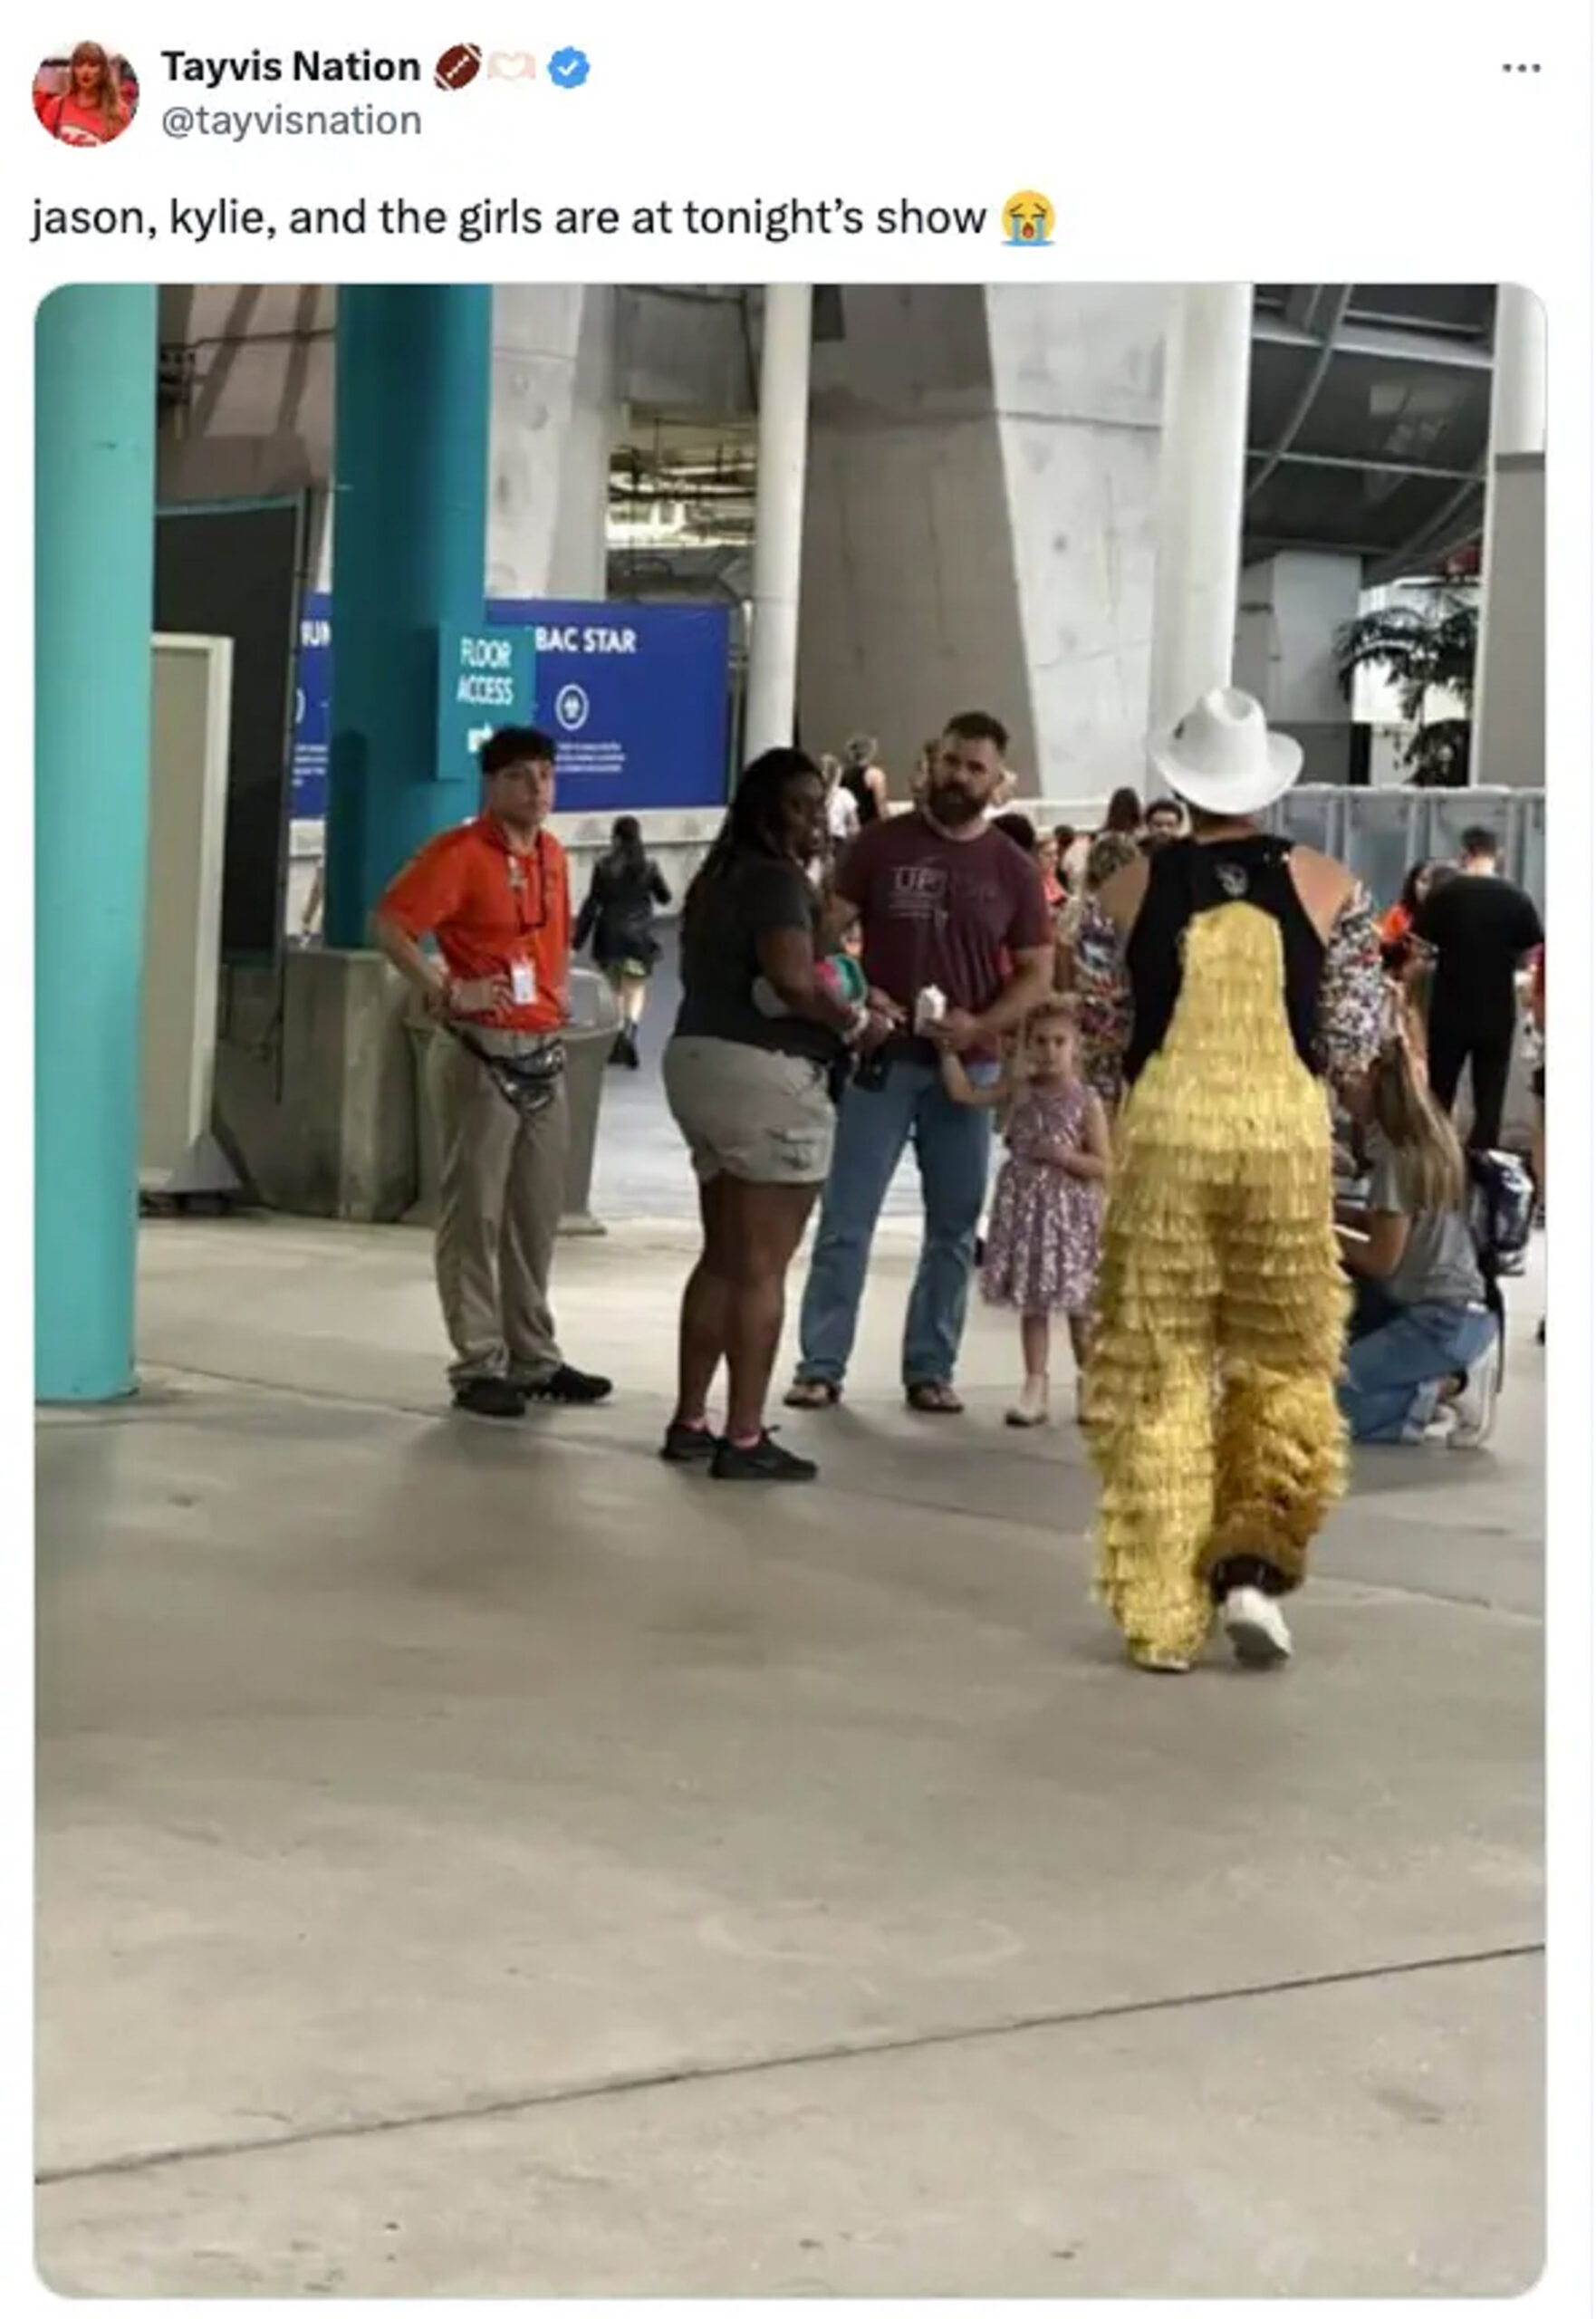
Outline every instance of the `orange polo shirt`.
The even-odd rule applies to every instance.
[[[379,905],[379,914],[417,941],[435,938],[455,986],[460,1017],[494,1029],[546,1033],[562,1026],[567,1015],[571,948],[570,873],[562,847],[545,831],[539,830],[532,851],[516,852],[497,821],[486,814],[432,839],[392,882]]]

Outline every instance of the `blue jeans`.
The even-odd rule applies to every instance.
[[[1409,1306],[1349,1345],[1339,1401],[1355,1442],[1399,1443],[1418,1440],[1437,1410],[1441,1384],[1469,1368],[1488,1348],[1497,1334],[1497,1323],[1490,1313],[1469,1307],[1428,1304]]]
[[[907,1144],[913,1141],[923,1189],[925,1225],[921,1253],[907,1312],[901,1371],[906,1385],[951,1382],[964,1330],[977,1231],[987,1188],[991,1131],[989,1113],[955,1103],[945,1091],[937,1069],[913,1060],[894,1060],[879,1089],[845,1088],[801,1313],[799,1377],[841,1385],[852,1349],[873,1235],[887,1192]],[[994,1074],[976,1066],[970,1075],[978,1082]]]

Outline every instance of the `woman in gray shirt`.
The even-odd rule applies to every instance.
[[[1404,1032],[1398,1030],[1383,1046],[1360,1095],[1371,1167],[1366,1208],[1342,1227],[1343,1259],[1350,1272],[1376,1288],[1388,1315],[1350,1344],[1340,1400],[1354,1440],[1370,1443],[1418,1443],[1444,1414],[1449,1418],[1448,1445],[1460,1448],[1483,1447],[1494,1419],[1500,1344],[1468,1220],[1466,1163],[1456,1133],[1431,1095]]]

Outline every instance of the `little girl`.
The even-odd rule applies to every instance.
[[[1053,999],[1037,1007],[1027,1019],[1019,1061],[994,1085],[976,1086],[956,1055],[944,1055],[944,1083],[954,1102],[995,1110],[1007,1103],[1006,1155],[996,1185],[981,1273],[985,1301],[1020,1312],[1024,1387],[1005,1421],[1015,1427],[1035,1427],[1047,1420],[1051,1321],[1054,1311],[1066,1313],[1078,1371],[1084,1366],[1089,1342],[1089,1311],[1096,1277],[1104,1184],[1110,1155],[1109,1127],[1101,1101],[1078,1075],[1073,1012],[1067,1000]]]

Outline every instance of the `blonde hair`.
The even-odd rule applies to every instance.
[[[1431,1093],[1408,1037],[1399,1031],[1382,1046],[1369,1077],[1370,1117],[1393,1155],[1400,1191],[1410,1210],[1417,1214],[1462,1208],[1466,1191],[1466,1167],[1461,1145],[1450,1121]]]
[[[116,73],[107,52],[99,43],[82,40],[73,49],[70,62],[69,94],[76,94],[76,69],[80,63],[94,63],[100,74],[94,101],[107,130],[113,130],[121,125],[126,109]]]

